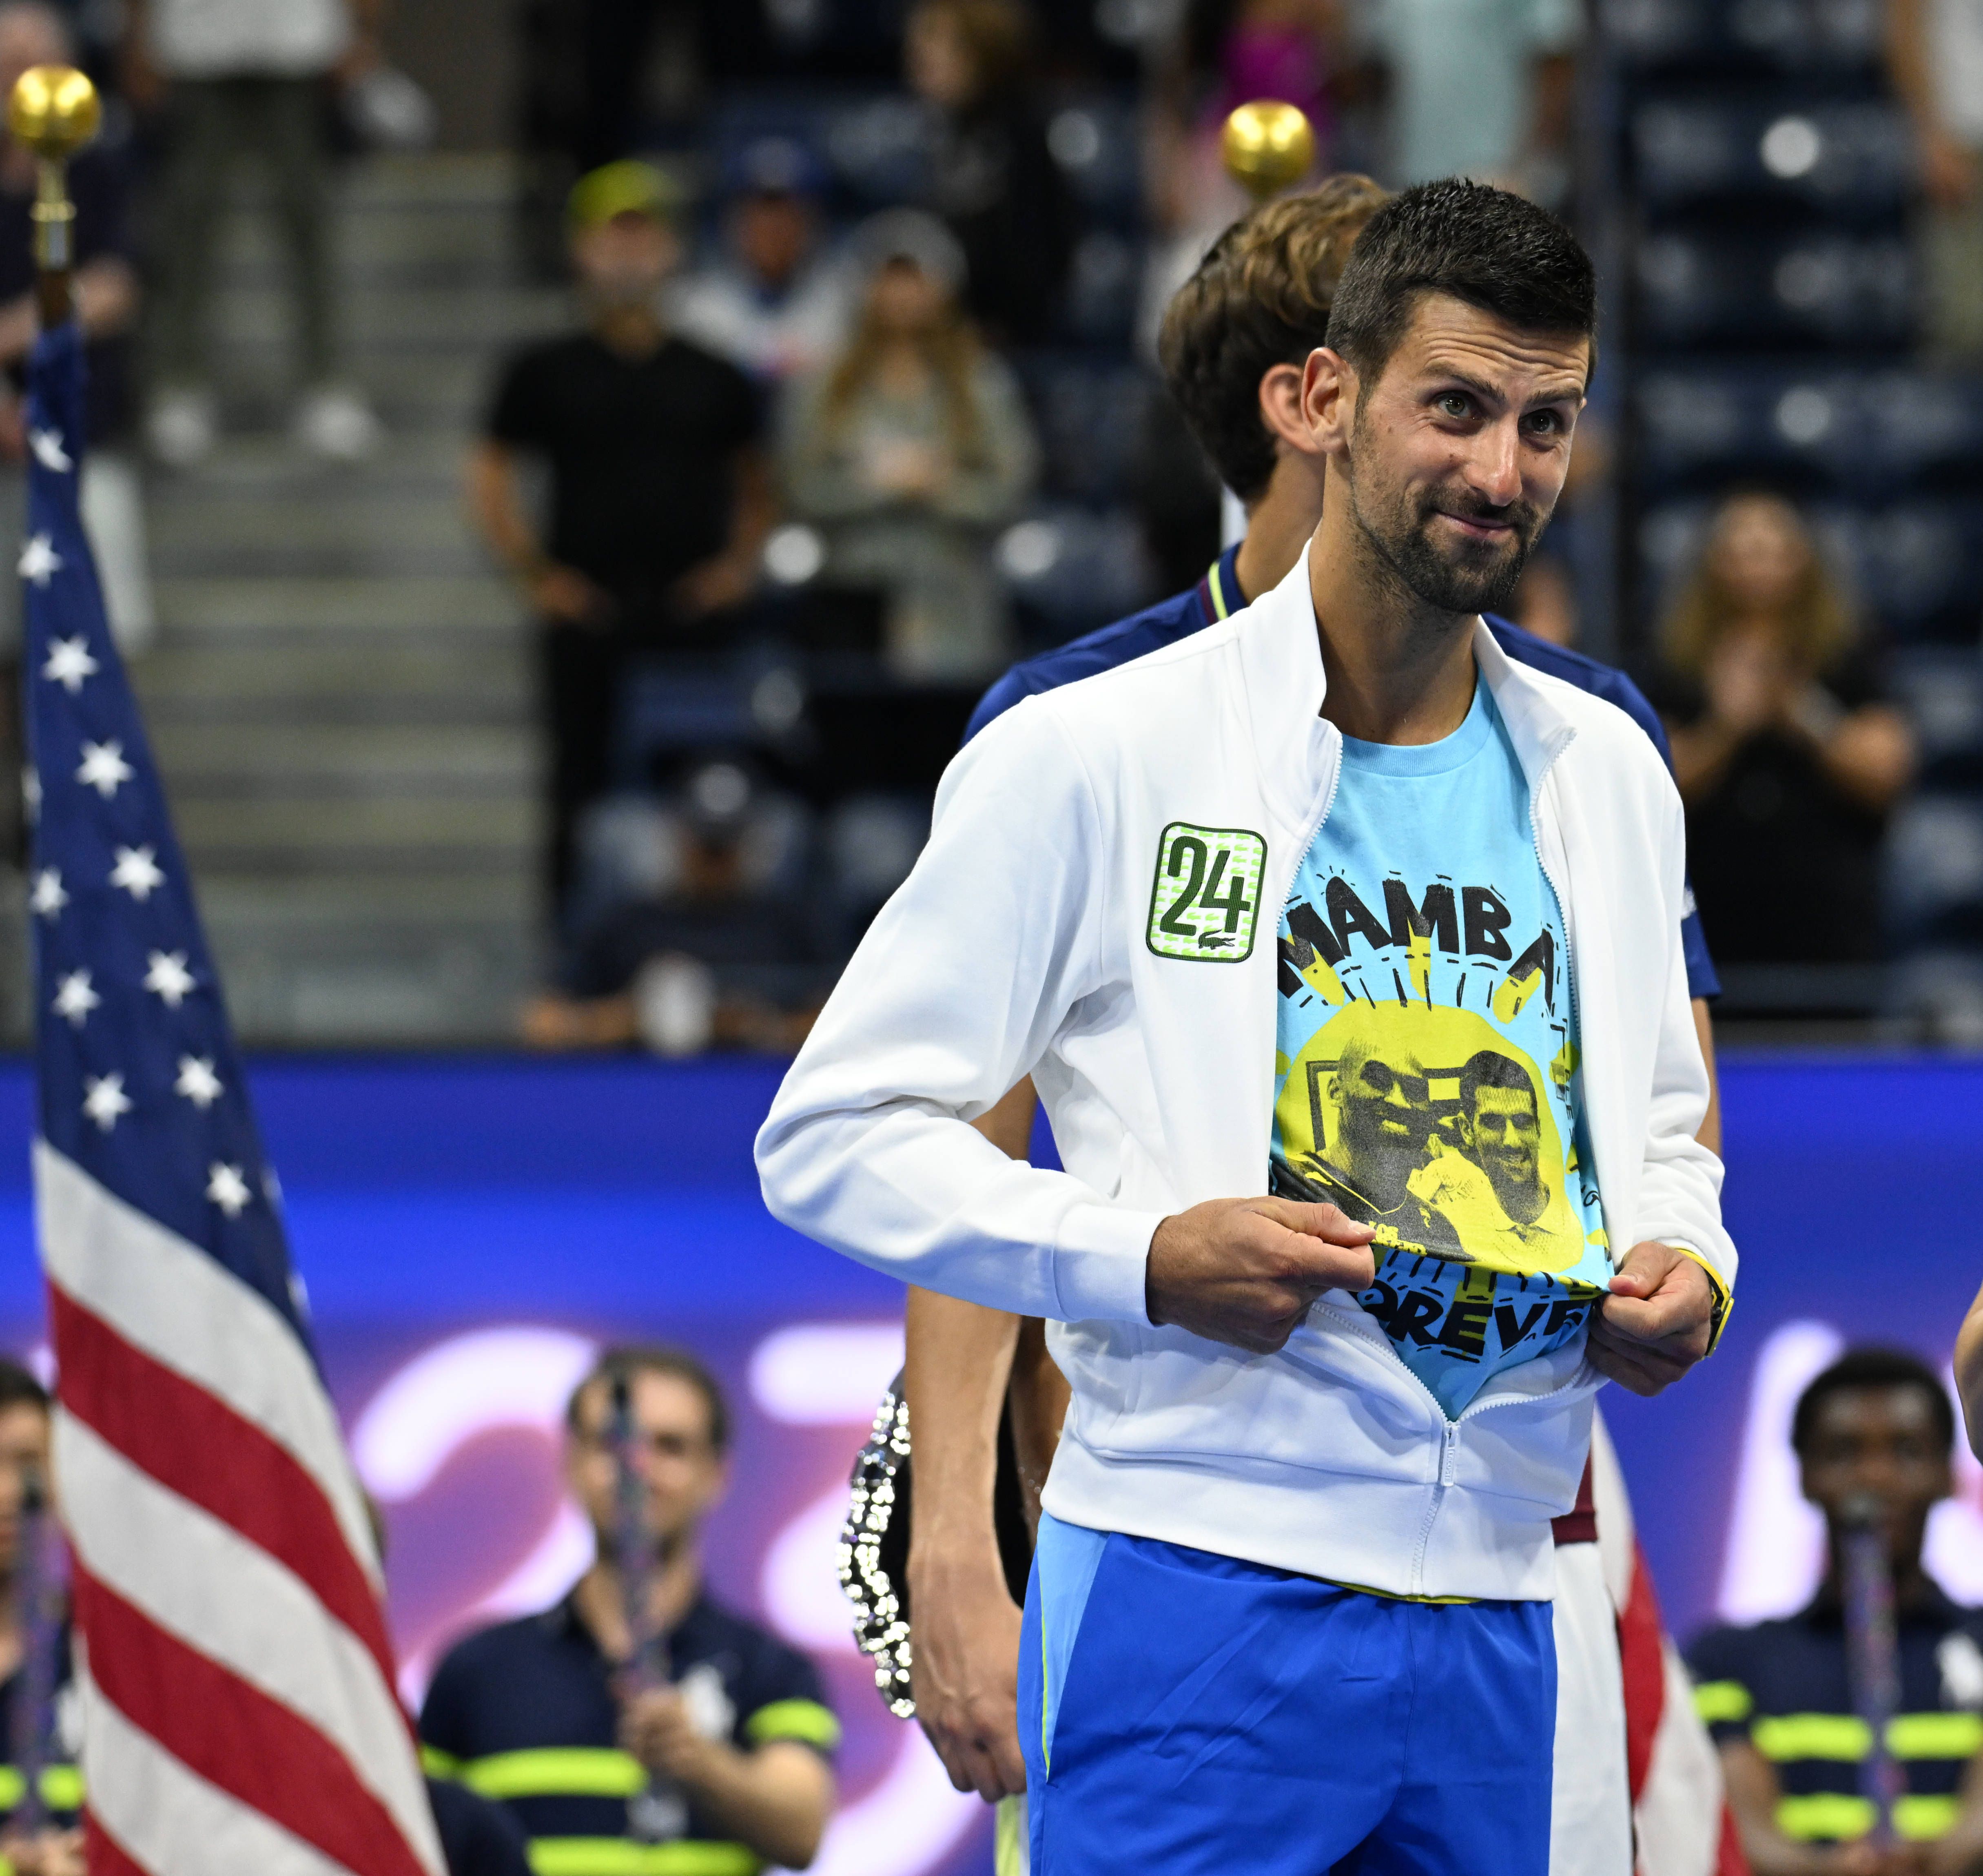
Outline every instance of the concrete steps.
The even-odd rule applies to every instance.
[[[391,436],[376,461],[343,471],[303,460],[281,434],[291,388],[281,257],[249,192],[226,242],[215,338],[227,441],[198,471],[152,477],[149,520],[162,627],[157,644],[133,669],[239,1029],[257,1046],[450,1046],[505,1042],[534,971],[538,754],[531,730],[525,620],[513,591],[491,574],[463,510],[461,458],[503,353],[560,322],[558,296],[513,283],[508,257],[510,172],[500,159],[449,156],[368,160],[347,177],[340,253],[350,376],[373,398]]]

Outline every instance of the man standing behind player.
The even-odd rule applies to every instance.
[[[1610,705],[1510,663],[1476,615],[1504,600],[1558,495],[1592,358],[1590,263],[1559,223],[1500,191],[1452,182],[1410,192],[1372,219],[1346,270],[1326,351],[1305,368],[1301,418],[1326,461],[1326,499],[1312,557],[1259,604],[1161,654],[1020,706],[953,765],[922,861],[868,935],[783,1089],[758,1144],[767,1201],[781,1218],[916,1282],[1073,1326],[1052,1333],[1075,1398],[1046,1497],[1022,1667],[1032,1846],[1042,1871],[1131,1861],[1151,1869],[1443,1867],[1532,1873],[1547,1862],[1553,1697],[1550,1522],[1573,1498],[1598,1369],[1654,1393],[1707,1351],[1734,1272],[1713,1156],[1694,1140],[1708,1098],[1680,955],[1684,861],[1678,799],[1644,737]],[[1353,1299],[1373,1286],[1373,1233],[1328,1206],[1212,1194],[1259,1191],[1276,1094],[1327,985],[1259,925],[1289,893],[1322,872],[1482,878],[1551,935],[1566,976],[1532,1019],[1569,1013],[1552,1128],[1590,1226],[1590,1255],[1539,1322],[1523,1315],[1470,1377],[1456,1355],[1394,1346]],[[968,1125],[1031,1071],[1070,1170],[1046,1173],[1008,1160]],[[1458,962],[1479,971],[1469,1016],[1496,989],[1489,953],[1435,963],[1441,1018],[1462,1014]],[[1466,770],[1473,825],[1449,844],[1450,776]]]

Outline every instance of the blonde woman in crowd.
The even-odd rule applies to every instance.
[[[1669,684],[1666,698],[1677,779],[1687,808],[1689,860],[1703,918],[1719,959],[1732,961],[1854,962],[1879,955],[1875,862],[1886,814],[1911,779],[1914,752],[1905,720],[1881,697],[1877,674],[1845,592],[1826,564],[1801,514],[1780,494],[1751,490],[1727,497],[1714,517],[1705,549],[1665,620],[1663,647]]]
[[[1018,385],[1006,365],[982,344],[958,305],[963,264],[955,242],[935,219],[911,210],[878,216],[858,237],[870,270],[854,336],[838,360],[798,385],[787,407],[781,451],[791,510],[820,527],[828,543],[827,579],[838,585],[878,587],[886,596],[885,653],[891,670],[907,681],[961,683],[995,675],[1009,657],[1005,602],[990,558],[994,533],[1017,515],[1035,479],[1038,453]]]

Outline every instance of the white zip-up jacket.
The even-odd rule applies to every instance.
[[[1279,1353],[1254,1356],[1147,1319],[1145,1260],[1159,1221],[1202,1200],[1266,1192],[1273,1095],[1279,914],[1337,787],[1342,737],[1320,714],[1325,679],[1305,557],[1280,586],[1252,607],[1145,658],[1019,704],[971,741],[945,773],[927,849],[868,933],[784,1083],[756,1145],[766,1204],[786,1223],[907,1282],[1046,1319],[1073,1400],[1043,1502],[1064,1521],[1155,1538],[1396,1595],[1535,1600],[1553,1593],[1550,1519],[1570,1508],[1587,1449],[1595,1374],[1578,1343],[1496,1376],[1453,1423],[1348,1292],[1328,1292]],[[1537,854],[1563,907],[1582,1054],[1580,1095],[1610,1243],[1681,1245],[1709,1269],[1725,1305],[1737,1260],[1719,1216],[1720,1162],[1694,1139],[1709,1098],[1681,955],[1685,843],[1680,799],[1650,741],[1614,705],[1510,660],[1480,625],[1474,652],[1528,777]],[[1152,944],[1153,878],[1164,829],[1175,822],[1259,834],[1266,853],[1248,954],[1229,962],[1162,955]],[[1030,1072],[1067,1169],[1045,1171],[1008,1159],[968,1125]]]

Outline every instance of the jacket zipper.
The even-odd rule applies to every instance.
[[[1474,1403],[1464,1410],[1456,1421],[1446,1417],[1443,1406],[1423,1380],[1399,1357],[1389,1340],[1362,1316],[1322,1305],[1326,1312],[1343,1323],[1349,1333],[1382,1350],[1425,1398],[1440,1424],[1440,1448],[1436,1473],[1413,1551],[1409,1580],[1413,1593],[1421,1593],[1423,1560],[1443,1496],[1454,1482],[1460,1426],[1480,1414],[1517,1404],[1539,1405],[1572,1391],[1579,1383],[1576,1376],[1543,1396],[1506,1398]]]

